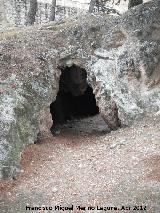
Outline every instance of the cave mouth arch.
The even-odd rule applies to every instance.
[[[59,82],[59,90],[55,101],[51,103],[50,107],[50,111],[52,116],[53,124],[50,130],[53,135],[59,134],[63,125],[64,124],[69,120],[79,119],[91,116],[93,116],[99,113],[99,109],[97,105],[96,106],[96,101],[95,96],[91,87],[88,83],[87,80],[87,73],[85,69],[74,64],[70,67],[61,68],[61,74]]]

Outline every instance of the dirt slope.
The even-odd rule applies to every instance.
[[[18,179],[14,181],[1,184],[1,213],[46,212],[48,211],[26,211],[26,205],[31,206],[52,206],[54,210],[49,212],[71,212],[69,211],[54,211],[55,205],[68,206],[74,205],[74,209],[72,212],[79,213],[75,206],[80,205],[86,207],[86,212],[145,212],[156,213],[160,212],[160,116],[156,116],[151,118],[147,118],[134,124],[130,127],[120,129],[114,132],[108,133],[104,123],[98,115],[94,117],[72,122],[65,126],[60,136],[51,138],[38,144],[28,146],[22,157],[22,171]],[[116,207],[120,210],[123,205],[128,208],[123,211],[118,210],[114,211],[104,209],[100,211],[96,209],[92,211],[87,210],[88,206],[100,207]],[[146,207],[147,211],[136,211],[132,209],[135,205]]]

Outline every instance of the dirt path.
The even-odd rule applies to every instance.
[[[0,213],[50,212],[72,212],[76,213],[83,212],[76,209],[78,205],[85,207],[87,212],[141,212],[160,213],[160,117],[147,118],[134,124],[132,127],[122,128],[115,132],[107,133],[107,129],[99,116],[95,117],[73,122],[65,126],[60,136],[49,139],[38,144],[28,146],[23,155],[22,162],[22,171],[19,177],[16,181],[6,183],[4,191],[1,185],[2,192]],[[53,211],[26,211],[26,205],[31,207],[53,207]],[[58,211],[54,210],[56,205],[67,206],[74,206],[74,211]],[[137,205],[147,209],[147,211],[141,211],[133,210],[133,207]],[[123,211],[117,210],[109,210],[112,206],[120,209],[123,205],[127,209]],[[94,211],[87,210],[89,206],[96,207]],[[99,211],[96,206],[105,208]]]

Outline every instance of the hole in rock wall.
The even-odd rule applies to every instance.
[[[71,67],[62,68],[61,70],[61,74],[59,84],[59,90],[55,101],[51,103],[50,107],[50,111],[52,115],[53,124],[51,128],[52,135],[59,134],[63,125],[64,124],[69,120],[78,119],[90,116],[92,116],[99,113],[99,109],[96,103],[95,97],[92,89],[87,82],[87,74],[85,70],[76,65],[72,65]]]

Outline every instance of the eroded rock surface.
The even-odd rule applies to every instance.
[[[46,25],[42,27],[36,26],[8,31],[0,35],[1,42],[0,51],[1,86],[0,91],[0,125],[1,129],[0,134],[1,142],[0,147],[1,151],[0,156],[0,179],[14,177],[19,167],[20,157],[21,153],[26,145],[35,141],[39,137],[44,137],[49,134],[49,130],[52,124],[49,106],[56,98],[59,87],[59,82],[61,71],[57,68],[61,66],[67,67],[75,64],[86,70],[88,77],[88,82],[92,86],[101,115],[111,129],[115,129],[121,124],[130,124],[132,121],[148,114],[151,115],[159,112],[160,102],[160,6],[160,1],[156,0],[143,5],[141,5],[129,11],[125,14],[119,17],[97,15],[97,16],[88,15],[81,17],[76,21]]]

